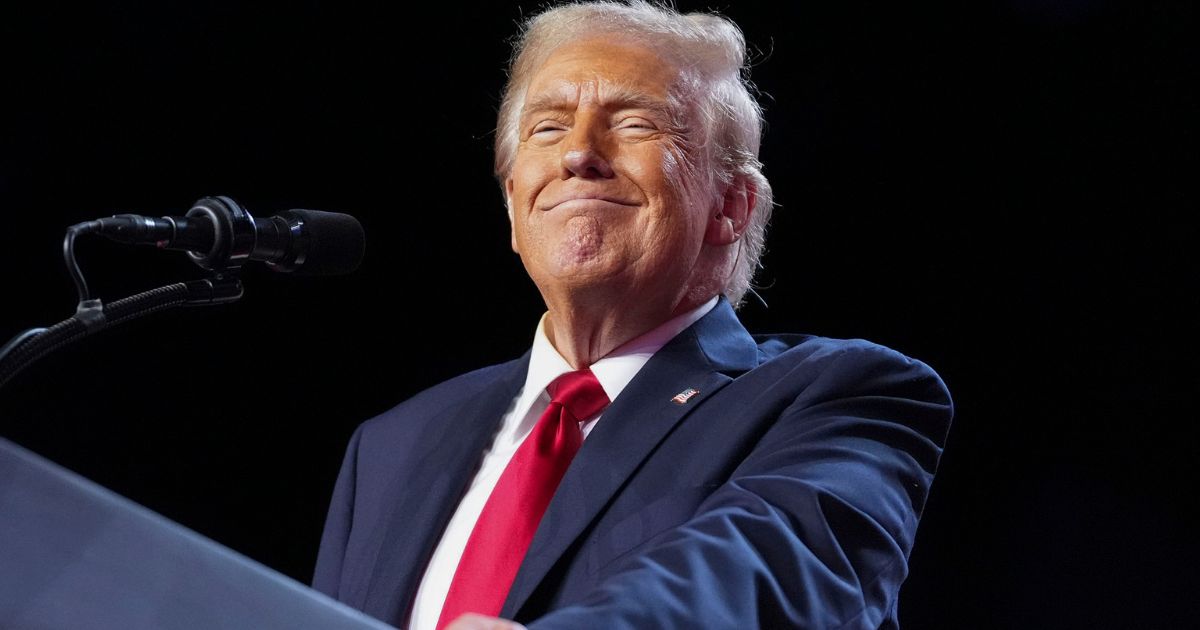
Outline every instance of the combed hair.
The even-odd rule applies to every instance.
[[[495,173],[502,186],[511,173],[519,141],[519,120],[529,82],[552,53],[564,44],[605,35],[619,35],[649,46],[680,67],[697,92],[697,112],[704,129],[697,145],[705,147],[713,182],[707,182],[714,195],[738,175],[746,177],[755,187],[757,195],[750,221],[742,235],[735,267],[723,291],[732,304],[739,307],[752,281],[764,248],[767,225],[773,208],[771,189],[758,158],[764,113],[751,93],[745,40],[738,26],[721,15],[701,13],[680,14],[673,7],[636,0],[625,2],[605,1],[567,4],[551,8],[527,20],[515,41],[508,82],[499,111],[495,145]]]

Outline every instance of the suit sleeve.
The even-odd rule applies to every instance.
[[[339,473],[332,497],[321,540],[312,584],[312,588],[337,599],[347,544],[351,528],[354,507],[357,471],[357,457],[362,429],[361,425],[354,433],[351,439]]]
[[[918,522],[953,415],[951,399],[943,383],[929,367],[881,347],[862,344],[831,357],[815,377],[800,374],[813,365],[797,367],[793,378],[811,381],[781,413],[726,482],[701,504],[691,519],[661,536],[647,548],[623,561],[621,567],[580,602],[552,612],[528,625],[531,630],[598,628],[877,628],[895,604]]]

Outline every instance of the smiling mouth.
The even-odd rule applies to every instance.
[[[629,207],[635,207],[638,205],[621,200],[605,197],[581,197],[563,200],[550,205],[544,208],[543,211],[562,210],[562,209],[596,207],[608,206]]]

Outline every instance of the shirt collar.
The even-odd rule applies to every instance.
[[[627,342],[590,366],[592,371],[610,399],[615,400],[617,396],[656,352],[668,342],[708,313],[718,303],[718,298],[714,297],[705,303],[685,313],[679,315]],[[548,339],[544,329],[545,315],[543,315],[537,327],[532,347],[527,377],[523,391],[527,395],[537,396],[557,377],[573,370],[569,363],[561,356]]]

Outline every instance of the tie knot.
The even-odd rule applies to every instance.
[[[583,421],[599,412],[610,403],[609,399],[600,383],[589,368],[563,374],[554,380],[547,388],[552,401],[561,405],[578,421]]]

